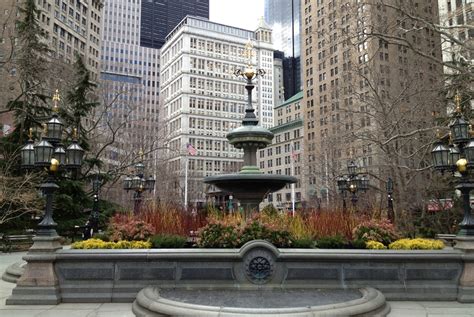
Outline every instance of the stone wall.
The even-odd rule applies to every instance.
[[[132,302],[140,290],[149,285],[164,288],[172,288],[176,287],[213,289],[220,288],[246,289],[261,288],[346,288],[370,286],[380,290],[388,300],[456,300],[458,295],[458,283],[463,270],[463,251],[450,249],[429,251],[361,250],[285,249],[278,249],[265,241],[251,241],[240,249],[162,249],[140,250],[61,250],[57,252],[54,267],[59,283],[61,302]]]

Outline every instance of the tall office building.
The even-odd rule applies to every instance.
[[[253,40],[254,50],[253,66],[266,72],[265,76],[255,79],[256,87],[253,92],[253,104],[261,125],[268,127],[273,126],[273,50],[271,42],[271,31],[262,21],[256,32],[215,23],[203,18],[188,16],[167,36],[165,45],[161,48],[161,95],[163,102],[160,106],[167,137],[166,142],[169,175],[163,180],[168,182],[168,195],[174,193],[183,197],[185,163],[189,160],[189,202],[204,200],[206,189],[202,181],[205,176],[238,171],[242,163],[242,152],[231,146],[225,137],[230,129],[240,126],[247,100],[244,81],[233,74],[234,70],[244,68],[248,60],[242,55],[249,39]],[[186,144],[191,144],[197,151],[197,155],[187,157]]]
[[[404,189],[404,201],[417,201],[422,191],[411,190],[416,183],[426,181],[416,175],[415,169],[422,170],[429,165],[427,154],[419,150],[431,142],[432,135],[420,131],[432,127],[431,112],[439,109],[438,93],[441,68],[437,62],[441,60],[440,37],[427,28],[419,28],[415,19],[411,19],[401,11],[382,5],[378,2],[338,0],[304,0],[301,7],[303,26],[302,49],[305,119],[306,160],[308,166],[309,190],[318,194],[326,204],[337,198],[336,178],[347,171],[347,163],[353,159],[363,171],[375,176],[371,178],[371,186],[383,191],[385,187],[384,181],[390,176],[395,179],[397,186]],[[437,22],[437,0],[415,1],[403,5],[402,9],[414,16],[433,22]],[[398,138],[405,133],[412,137]],[[410,46],[422,54],[415,53]],[[396,1],[388,1],[396,6]]]
[[[113,105],[108,107],[106,119],[118,133],[114,137],[114,144],[108,148],[105,161],[112,167],[122,165],[124,160],[130,161],[139,151],[143,150],[145,163],[149,172],[155,174],[161,161],[157,151],[158,145],[162,143],[163,132],[159,124],[160,80],[160,49],[165,40],[165,36],[179,23],[186,14],[191,13],[209,17],[209,0],[179,0],[175,1],[157,0],[150,1],[146,0],[106,0],[104,13],[103,26],[104,31],[102,52],[101,83],[102,94],[105,105]],[[121,188],[116,188],[113,196],[123,203],[130,198],[121,196]],[[108,125],[104,125],[107,131],[101,136],[106,143],[110,138],[111,130]]]
[[[301,65],[300,58],[301,18],[301,11],[300,13],[301,4],[301,0],[265,0],[264,13],[265,20],[272,29],[272,38],[275,50],[280,51],[284,53],[283,63],[284,79],[284,96],[287,100],[301,90]]]
[[[165,38],[186,15],[190,15],[209,18],[209,0],[175,0],[171,1],[167,0],[151,0],[146,1],[141,1],[141,18],[140,23],[141,27],[140,32],[140,45],[146,47],[154,48],[158,49],[162,47],[165,42]]]
[[[101,56],[100,90],[102,97],[103,108],[102,123],[94,136],[94,142],[100,146],[112,142],[106,149],[103,159],[108,169],[118,168],[125,162],[131,163],[136,158],[141,150],[145,153],[144,157],[147,169],[153,173],[156,162],[156,155],[152,150],[157,147],[155,137],[158,133],[159,74],[159,50],[140,46],[141,14],[141,1],[117,0],[106,0],[102,24],[103,36]],[[108,198],[123,204],[130,202],[130,198],[123,194],[123,190],[119,187],[111,187],[108,192]]]
[[[99,52],[101,43],[101,23],[103,0],[94,0],[90,1],[84,0],[67,1],[53,0],[36,0],[36,7],[40,12],[37,18],[39,25],[43,29],[48,47],[52,50],[48,58],[51,62],[51,71],[61,72],[63,68],[68,68],[67,65],[75,62],[75,54],[82,56],[85,63],[91,73],[91,79],[95,81],[98,79],[100,59]],[[22,17],[19,8],[24,6],[24,0],[1,0],[0,5],[0,23],[2,27],[0,38],[0,59],[2,66],[0,70],[1,81],[0,86],[2,93],[0,97],[0,109],[6,106],[7,101],[20,94],[15,59],[17,52],[21,49],[16,32],[16,21]],[[55,86],[60,89],[65,83],[60,83],[61,78],[56,79],[52,74],[50,84]],[[0,118],[1,122],[7,125],[12,125],[12,116],[7,115]],[[54,88],[52,86],[50,91],[43,92],[51,95]]]
[[[71,1],[47,0],[37,0],[36,6],[40,13],[37,18],[40,26],[45,33],[46,40],[50,49],[52,49],[51,58],[56,58],[69,64],[73,64],[75,54],[78,54],[84,58],[84,61],[91,73],[92,80],[96,80],[98,76],[100,57],[99,57],[102,9],[103,5],[103,0],[99,0],[87,1],[83,0]],[[21,14],[18,8],[24,5],[24,1],[10,0],[3,0],[0,5],[1,12],[0,21],[7,36],[3,37],[0,45],[6,45],[0,49],[3,51],[8,50],[7,46],[11,44],[8,36],[15,37],[15,25],[16,19],[21,19]],[[16,40],[12,44],[17,45]]]

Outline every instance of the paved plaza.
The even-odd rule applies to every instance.
[[[11,294],[14,284],[0,280],[0,316],[3,317],[105,317],[130,317],[134,316],[131,310],[131,304],[115,303],[83,303],[79,304],[65,303],[58,305],[24,306],[5,306],[5,299]],[[470,316],[474,317],[474,304],[463,304],[456,302],[437,302],[419,301],[415,302],[403,301],[399,302],[395,301],[390,301],[391,310],[390,317],[411,317],[434,316],[453,316],[457,317],[466,316]],[[0,253],[0,272],[3,273],[7,267],[13,263],[20,261],[25,252],[16,252],[12,253]]]

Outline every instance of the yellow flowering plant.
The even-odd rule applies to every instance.
[[[106,242],[99,239],[89,239],[82,241],[73,243],[71,246],[72,249],[147,249],[151,248],[151,241],[130,241],[122,240],[115,242]]]
[[[387,249],[387,247],[382,243],[377,241],[371,240],[370,240],[366,242],[366,249],[378,250]]]
[[[400,239],[394,242],[389,245],[389,249],[396,250],[439,250],[444,248],[445,246],[443,242],[439,240],[428,239],[418,238],[413,239]]]

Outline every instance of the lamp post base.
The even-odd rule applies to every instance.
[[[33,238],[34,244],[23,258],[27,263],[25,270],[21,277],[18,279],[17,286],[14,288],[10,297],[6,299],[6,305],[54,305],[62,302],[58,285],[58,280],[54,268],[54,263],[56,259],[56,251],[62,248],[60,241],[60,237],[51,233],[51,235],[39,235]]]
[[[456,238],[456,243],[455,248],[464,251],[463,262],[463,271],[459,281],[458,296],[457,301],[464,303],[474,303],[474,236],[462,236],[458,235]]]

